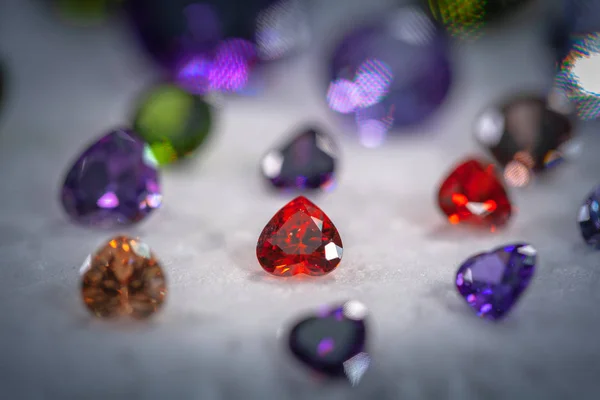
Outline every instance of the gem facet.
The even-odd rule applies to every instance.
[[[512,206],[503,185],[497,176],[495,166],[492,164],[474,159],[468,159],[457,166],[441,184],[438,195],[438,200],[441,210],[445,213],[452,224],[465,223],[495,227],[504,225],[510,218],[512,211]]]
[[[523,186],[523,181],[530,182],[530,173],[525,176],[515,176],[516,167],[524,167],[529,171],[539,172],[555,165],[565,157],[563,153],[573,135],[573,126],[570,116],[571,106],[563,91],[556,89],[547,99],[537,96],[522,96],[514,98],[499,106],[492,107],[484,111],[476,122],[475,133],[476,138],[480,144],[487,148],[500,165],[505,167],[504,175],[508,183],[514,186]]]
[[[510,311],[529,284],[534,273],[537,255],[536,250],[529,244],[510,244],[488,252],[475,255],[466,260],[459,268],[456,278],[456,286],[461,295],[480,317],[492,320],[498,320],[502,318]]]
[[[579,210],[578,219],[582,236],[585,241],[591,246],[598,248],[600,248],[600,187],[596,187],[589,195]]]
[[[87,259],[82,268],[82,295],[85,304],[92,313],[99,317],[130,316],[134,318],[144,318],[150,316],[162,306],[166,295],[166,281],[161,267],[147,246],[140,241],[123,236],[119,236],[114,238]]]
[[[66,212],[73,220],[86,225],[104,227],[111,227],[139,222],[162,203],[155,158],[149,147],[135,134],[128,130],[119,129],[109,133],[85,150],[67,174],[62,189],[62,204]]]
[[[349,301],[342,306],[323,310],[317,315],[303,319],[295,324],[289,334],[288,345],[293,355],[304,364],[316,371],[334,377],[347,376],[354,385],[358,382],[368,367],[370,359],[365,351],[366,339],[366,333],[365,314],[351,314],[354,308],[366,309],[362,304],[355,301]]]
[[[267,153],[261,163],[261,169],[264,176],[277,188],[316,189],[321,188],[325,189],[331,187],[334,182],[334,174],[336,165],[337,147],[331,137],[314,129],[308,129],[299,133],[281,147]]]
[[[150,146],[159,164],[163,165],[174,162],[187,156],[203,144],[211,129],[211,106],[200,97],[193,95],[173,85],[159,85],[151,90],[139,105],[134,121],[134,129]]]
[[[275,214],[265,227],[260,235],[257,245],[257,257],[260,264],[265,271],[277,276],[290,276],[301,274],[316,276],[324,275],[334,270],[338,265],[342,257],[343,248],[341,239],[337,230],[327,215],[314,204],[304,197],[300,196],[291,201]]]
[[[440,107],[449,91],[451,80],[451,72],[446,37],[425,13],[413,7],[403,7],[382,21],[356,29],[348,33],[334,49],[331,61],[329,86],[327,92],[327,100],[330,108],[336,111],[354,116],[361,135],[371,135],[369,128],[376,127],[376,136],[381,136],[381,127],[388,129],[413,125],[421,123]]]

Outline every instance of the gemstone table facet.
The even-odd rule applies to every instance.
[[[327,103],[332,110],[353,116],[361,136],[379,136],[387,130],[419,124],[431,116],[443,103],[449,91],[452,77],[446,36],[424,12],[412,7],[402,7],[390,14],[383,20],[361,26],[347,33],[333,50],[330,64],[327,94]]]
[[[511,186],[523,186],[530,181],[532,172],[539,172],[556,165],[565,158],[565,151],[574,135],[570,111],[572,110],[570,102],[563,92],[556,90],[547,99],[540,96],[517,96],[498,106],[494,106],[485,110],[476,121],[475,130],[476,140],[487,149],[500,165],[504,167],[504,177]],[[518,173],[523,170],[523,174]]]
[[[267,153],[261,161],[261,171],[264,177],[276,188],[289,189],[328,189],[334,184],[334,175],[336,168],[336,160],[338,156],[337,146],[331,137],[315,129],[305,129],[291,138],[282,146]]]
[[[210,133],[212,122],[211,106],[200,97],[191,94],[173,85],[164,84],[154,87],[148,92],[139,105],[134,118],[134,129],[150,146],[159,164],[163,165],[175,162],[189,155],[204,143]]]
[[[265,227],[260,235],[257,245],[257,258],[263,269],[271,274],[278,276],[291,276],[301,274],[319,276],[327,274],[334,270],[341,261],[343,250],[342,242],[339,233],[329,218],[321,209],[304,197],[300,196],[291,201],[275,214]]]
[[[468,159],[456,167],[441,184],[438,195],[438,204],[442,211],[447,215],[449,222],[453,224],[464,223],[475,225],[488,226],[494,229],[507,223],[512,213],[512,206],[503,184],[497,175],[495,165],[484,161],[475,159]]]
[[[364,314],[356,315],[352,314],[352,310],[367,310],[360,302],[350,301],[341,306],[329,309],[324,309],[316,315],[305,318],[297,322],[290,331],[288,341],[290,351],[298,360],[315,371],[331,377],[347,376],[353,383],[357,382],[368,367],[370,360],[365,350],[367,332]]]
[[[537,251],[529,244],[511,244],[499,248],[492,251],[475,255],[466,260],[460,267],[456,276],[456,285],[460,294],[479,316],[491,320],[500,320],[511,310],[528,286],[534,273],[537,256]]]
[[[148,317],[160,309],[163,304],[167,292],[165,276],[159,263],[146,245],[138,240],[123,236],[119,236],[112,239],[95,253],[89,256],[82,267],[82,295],[85,304],[92,313],[99,317],[106,317],[129,316],[139,319]]]
[[[579,210],[577,217],[583,239],[591,246],[596,248],[600,248],[600,187],[597,187],[590,193]]]
[[[67,174],[62,189],[62,205],[69,217],[75,221],[84,225],[107,228],[139,222],[161,205],[161,194],[156,161],[152,152],[146,143],[131,131],[120,129],[109,133],[90,146],[78,159]]]

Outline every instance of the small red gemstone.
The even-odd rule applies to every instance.
[[[497,174],[495,166],[491,163],[473,159],[468,159],[456,167],[444,181],[441,185],[438,197],[439,205],[452,224],[465,223],[495,227],[503,225],[509,220],[512,212],[512,207],[504,186]]]
[[[291,276],[301,274],[316,276],[324,275],[335,269],[341,260],[343,251],[341,238],[336,228],[328,217],[321,209],[304,197],[300,196],[291,201],[275,214],[262,231],[257,244],[257,258],[263,269],[274,275],[281,276]]]

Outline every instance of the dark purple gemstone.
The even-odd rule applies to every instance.
[[[261,172],[276,188],[315,189],[321,188],[326,189],[333,187],[337,153],[337,147],[333,140],[330,136],[315,129],[306,129],[296,135],[281,147],[267,153],[261,163]]]
[[[203,93],[210,90],[225,90],[234,85],[236,90],[240,79],[245,80],[249,70],[255,63],[259,55],[264,59],[275,59],[295,47],[297,31],[287,32],[283,27],[296,23],[303,18],[292,16],[302,15],[294,0],[130,0],[125,4],[130,20],[143,46],[151,57],[171,73],[176,82],[195,93]],[[215,88],[209,81],[215,73],[217,81]],[[229,77],[234,83],[228,82]]]
[[[369,363],[369,357],[364,353],[366,338],[366,326],[364,321],[366,309],[362,304],[354,301],[349,301],[342,306],[331,309],[325,309],[316,315],[304,319],[295,324],[289,335],[289,347],[292,353],[297,359],[317,372],[336,377],[345,375],[354,382],[365,372]]]
[[[354,115],[361,136],[381,136],[381,130],[409,126],[421,123],[433,114],[445,100],[451,85],[451,74],[446,35],[424,12],[416,8],[406,7],[391,13],[382,20],[356,29],[348,33],[335,48],[331,59],[327,98],[328,106],[336,112]]]
[[[466,260],[459,268],[456,278],[456,285],[459,292],[480,317],[492,320],[498,320],[504,317],[515,304],[521,295],[528,286],[534,273],[537,254],[536,250],[529,244],[513,244],[501,247],[492,251],[475,255]]]
[[[161,197],[156,161],[152,152],[142,139],[129,130],[119,129],[104,136],[84,151],[67,174],[62,189],[62,204],[68,215],[77,222],[90,226],[109,227],[130,224],[140,221],[161,204]]]
[[[591,246],[598,248],[600,248],[600,185],[591,192],[579,210],[578,217],[581,233],[585,241]]]

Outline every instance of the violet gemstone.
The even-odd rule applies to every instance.
[[[479,316],[491,320],[500,320],[510,311],[529,284],[534,273],[537,254],[536,250],[529,244],[510,244],[488,252],[475,255],[466,260],[460,267],[456,276],[456,285],[459,292]]]
[[[130,0],[125,4],[129,19],[143,47],[151,57],[170,72],[177,83],[181,81],[184,88],[191,88],[194,93],[201,94],[210,90],[220,90],[233,84],[223,80],[230,74],[232,80],[237,82],[241,77],[245,80],[249,69],[253,66],[258,57],[268,60],[278,58],[292,51],[296,46],[296,39],[301,33],[297,30],[286,30],[292,25],[300,23],[304,15],[294,0]],[[211,87],[209,83],[204,82],[216,74],[219,80],[217,87]],[[196,80],[196,88],[191,84]]]
[[[586,243],[596,248],[600,248],[600,186],[595,188],[593,192],[589,194],[587,198],[579,210],[578,219],[582,236]]]
[[[101,227],[111,227],[136,223],[161,205],[161,195],[156,160],[148,145],[132,131],[120,129],[108,133],[87,149],[77,160],[67,174],[62,189],[62,204],[67,214],[75,221],[85,225]]]
[[[328,135],[315,129],[306,129],[297,134],[281,147],[270,151],[264,157],[261,163],[261,170],[264,177],[276,188],[311,189],[324,189],[331,188],[334,182],[334,175],[336,167],[337,147],[332,138]]]
[[[381,130],[416,125],[428,119],[442,104],[446,98],[451,85],[451,68],[449,59],[446,34],[425,13],[416,8],[404,7],[388,15],[384,19],[349,32],[334,49],[330,64],[327,100],[329,107],[335,111],[354,116],[361,135],[379,135]]]
[[[353,380],[357,378],[356,374],[351,377],[348,373],[355,373],[359,370],[364,374],[369,362],[368,356],[364,352],[366,337],[366,327],[362,310],[365,310],[364,306],[358,302],[350,301],[339,307],[323,311],[317,315],[299,321],[291,330],[288,343],[292,354],[301,362],[317,372],[325,374],[333,377],[346,376]],[[353,312],[358,309],[358,313]]]

